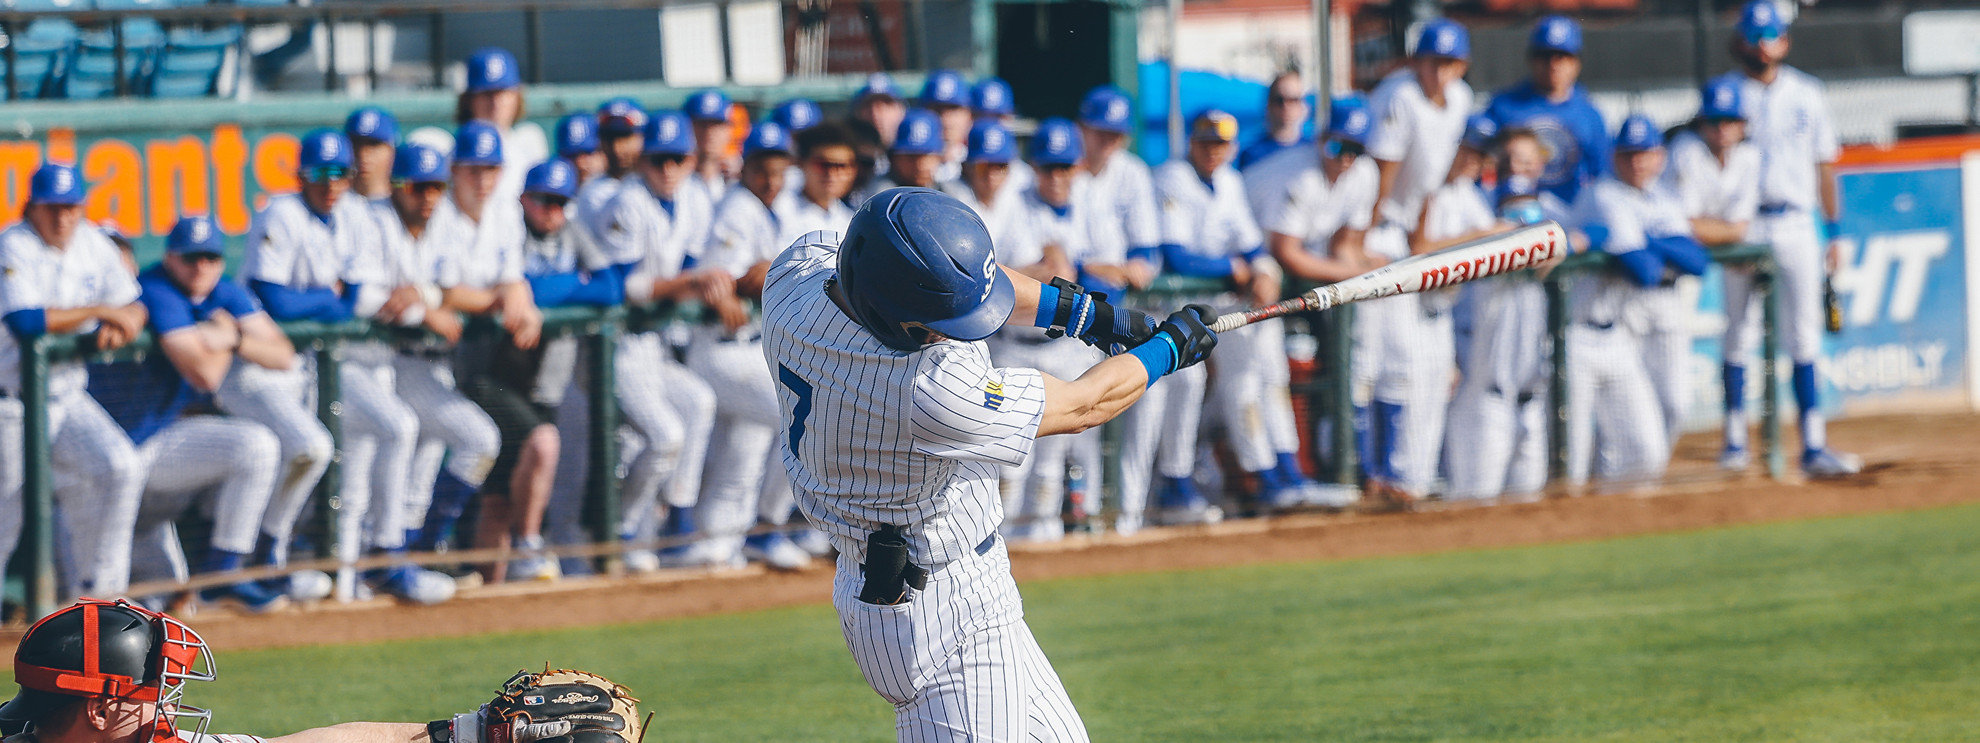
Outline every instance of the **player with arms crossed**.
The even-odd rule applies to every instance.
[[[1793,365],[1793,387],[1800,412],[1804,472],[1813,477],[1847,476],[1861,471],[1860,458],[1826,448],[1826,421],[1819,409],[1819,385],[1815,363],[1821,351],[1823,320],[1822,283],[1825,260],[1813,218],[1818,201],[1830,240],[1836,239],[1840,200],[1833,169],[1840,147],[1819,80],[1782,62],[1789,51],[1788,24],[1772,0],[1753,0],[1745,6],[1731,46],[1741,69],[1716,79],[1739,84],[1751,140],[1761,153],[1760,202],[1746,238],[1771,245],[1779,271],[1778,291],[1782,292],[1781,330]],[[1743,467],[1746,462],[1744,399],[1746,355],[1757,335],[1757,303],[1749,273],[1728,271],[1726,291],[1728,330],[1726,337],[1727,440],[1722,462]],[[1841,257],[1833,246],[1826,257],[1827,269],[1834,271]]]
[[[1087,740],[1083,724],[1027,626],[998,528],[1000,467],[1022,462],[1037,436],[1088,430],[1120,414],[1162,375],[1203,361],[1216,344],[1200,306],[1178,311],[1150,334],[1151,319],[997,266],[982,220],[954,198],[919,188],[879,193],[855,213],[845,237],[814,231],[780,254],[767,274],[764,302],[765,354],[778,379],[785,466],[802,509],[840,551],[834,594],[848,648],[872,688],[895,706],[900,740]],[[1133,349],[1096,365],[1076,380],[1062,381],[1030,369],[994,368],[982,340],[1010,322],[1033,324],[1104,346]]]

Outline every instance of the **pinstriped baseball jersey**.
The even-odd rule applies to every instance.
[[[601,175],[583,184],[569,206],[569,219],[587,232],[589,237],[595,242],[601,242],[608,224],[611,202],[630,179],[638,179],[637,175],[629,175],[624,178],[617,178]]]
[[[1266,210],[1258,215],[1262,229],[1300,239],[1306,251],[1314,255],[1327,256],[1331,254],[1330,240],[1339,229],[1367,230],[1379,186],[1379,173],[1371,157],[1358,158],[1337,180],[1329,181],[1317,160],[1311,157],[1305,168],[1286,185],[1282,196],[1266,201]]]
[[[523,280],[523,244],[526,238],[518,201],[485,203],[479,220],[470,220],[449,197],[440,202],[428,224],[428,240],[439,246],[433,281],[442,288],[461,286],[483,289]]]
[[[360,285],[385,282],[389,277],[380,253],[375,219],[367,202],[353,194],[337,199],[327,219],[313,215],[298,193],[275,196],[256,218],[247,236],[240,280],[260,280],[298,290],[333,288],[338,281]]]
[[[1739,83],[1751,142],[1761,152],[1760,203],[1810,209],[1818,203],[1818,163],[1834,162],[1841,149],[1826,103],[1824,86],[1816,77],[1784,64],[1771,84],[1764,84],[1736,70],[1717,78]]]
[[[635,263],[639,265],[627,280],[627,300],[632,303],[650,302],[654,280],[678,276],[689,257],[698,257],[707,238],[712,205],[703,198],[701,189],[683,186],[676,192],[674,200],[664,203],[640,180],[629,180],[612,200],[603,232],[603,247],[612,265]]]
[[[1211,184],[1206,184],[1199,178],[1193,166],[1185,160],[1170,160],[1155,171],[1156,190],[1161,207],[1161,242],[1179,245],[1192,254],[1207,257],[1223,257],[1240,255],[1261,245],[1263,237],[1249,210],[1243,182],[1235,169],[1225,166],[1213,171]]]
[[[1083,169],[1077,170],[1077,180],[1088,192],[1088,203],[1097,210],[1114,215],[1130,247],[1152,247],[1160,243],[1159,226],[1152,176],[1149,168],[1139,157],[1124,149],[1114,153],[1099,174],[1090,174]]]
[[[1761,159],[1759,150],[1750,143],[1741,142],[1733,146],[1723,165],[1696,134],[1685,132],[1674,138],[1669,145],[1669,165],[1663,176],[1664,186],[1677,195],[1687,216],[1716,218],[1730,223],[1749,222],[1756,216],[1759,207]]]
[[[863,560],[865,536],[885,524],[905,525],[912,560],[923,565],[942,565],[969,555],[995,531],[1003,516],[999,488],[1000,466],[1020,464],[1030,452],[1044,408],[1043,376],[1033,369],[995,369],[982,342],[943,341],[907,355],[887,347],[844,314],[827,295],[827,281],[835,275],[839,234],[808,233],[776,259],[768,274],[764,296],[765,354],[778,383],[784,462],[801,509],[854,562]]]
[[[1691,234],[1689,223],[1676,197],[1653,182],[1649,189],[1638,189],[1612,178],[1605,178],[1586,188],[1576,204],[1583,224],[1605,224],[1610,234],[1601,251],[1618,255],[1644,249],[1649,238]],[[1620,323],[1634,332],[1646,332],[1678,321],[1667,300],[1672,298],[1667,287],[1639,288],[1615,271],[1578,278],[1571,293],[1571,315],[1576,321],[1599,325]]]
[[[123,266],[117,247],[93,224],[79,224],[67,248],[59,250],[49,247],[25,220],[0,233],[0,315],[28,309],[68,309],[95,305],[120,307],[139,300],[141,288]],[[50,365],[48,381],[50,395],[82,391],[87,383],[87,372],[82,361],[69,361]],[[14,390],[19,380],[20,347],[12,332],[0,332],[0,390]],[[96,326],[93,321],[77,329],[78,334],[92,332]]]
[[[1032,265],[1043,258],[1043,246],[1032,233],[1031,222],[1023,201],[1022,192],[1006,187],[993,197],[994,203],[990,205],[980,204],[971,188],[960,182],[952,182],[944,185],[942,190],[971,208],[983,220],[990,235],[998,261],[1004,265],[1018,267]]]

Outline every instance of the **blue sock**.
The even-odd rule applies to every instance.
[[[282,565],[286,563],[285,555],[278,553],[277,543],[274,537],[263,532],[258,535],[254,555],[254,563],[258,565]]]
[[[217,548],[209,548],[200,568],[200,573],[220,573],[241,569],[246,563],[249,554],[229,551]]]
[[[453,531],[469,503],[478,492],[478,488],[463,481],[450,473],[443,471],[435,481],[433,498],[422,525],[417,531],[417,536],[408,539],[408,546],[421,551],[434,551]]]
[[[1796,363],[1793,368],[1792,385],[1800,412],[1804,414],[1817,408],[1819,404],[1816,369],[1812,363]]]
[[[1399,437],[1401,416],[1403,412],[1403,405],[1377,401],[1376,405],[1377,429],[1380,435],[1378,441],[1379,471],[1382,477],[1393,482],[1398,478],[1393,462]]]
[[[1358,405],[1354,409],[1354,420],[1356,444],[1361,472],[1364,478],[1374,478],[1379,476],[1376,466],[1376,456],[1375,447],[1376,433],[1373,412],[1370,407]]]
[[[1306,479],[1305,475],[1295,452],[1278,452],[1276,467],[1279,472],[1283,482],[1288,485],[1296,484]]]
[[[1727,363],[1723,367],[1724,408],[1729,411],[1743,411],[1746,403],[1746,369],[1741,365]]]

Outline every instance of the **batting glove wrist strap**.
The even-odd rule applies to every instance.
[[[1046,329],[1048,337],[1057,338],[1066,336],[1083,337],[1094,324],[1095,298],[1079,285],[1056,276],[1051,282],[1041,287],[1035,324]]]
[[[1174,340],[1166,334],[1160,334],[1127,352],[1141,362],[1147,373],[1147,385],[1152,386],[1157,380],[1173,371],[1176,367],[1179,354]]]

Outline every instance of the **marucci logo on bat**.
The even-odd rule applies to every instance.
[[[1560,251],[1560,234],[1554,230],[1548,230],[1545,241],[1526,245],[1519,245],[1448,266],[1439,266],[1423,269],[1419,281],[1419,291],[1426,291],[1525,268],[1553,259]]]

